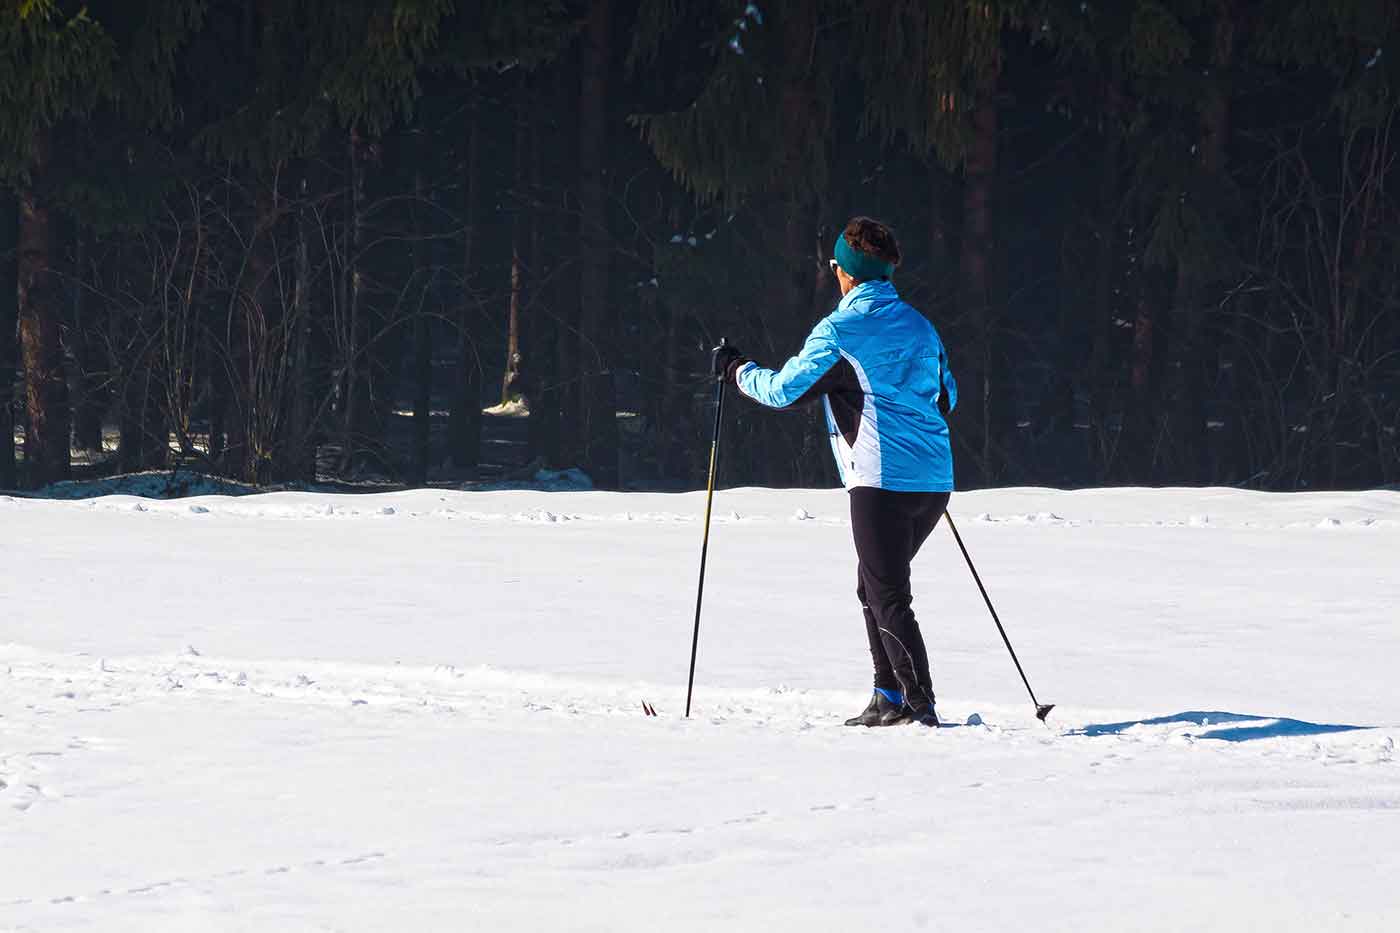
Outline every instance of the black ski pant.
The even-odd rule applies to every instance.
[[[874,668],[874,687],[902,692],[907,702],[932,704],[934,697],[926,648],[911,605],[910,563],[945,512],[951,496],[946,492],[899,492],[867,487],[850,489],[852,529],[859,564],[857,594],[861,601]]]

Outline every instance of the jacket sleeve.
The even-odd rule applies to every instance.
[[[790,359],[777,371],[765,369],[752,362],[746,364],[735,374],[735,381],[741,393],[759,403],[772,408],[786,408],[808,398],[820,380],[832,370],[841,359],[834,327],[824,318],[812,331],[799,354]]]
[[[958,396],[957,383],[948,365],[946,349],[940,346],[939,362],[940,366],[940,392],[938,402],[938,408],[945,417],[956,408]]]

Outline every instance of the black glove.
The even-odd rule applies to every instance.
[[[738,369],[749,361],[734,347],[726,343],[722,343],[712,350],[711,372],[717,380],[721,379],[733,383]]]

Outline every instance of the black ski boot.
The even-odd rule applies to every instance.
[[[845,726],[857,726],[874,727],[895,725],[905,722],[907,718],[902,696],[896,691],[887,691],[876,688],[873,693],[869,704],[861,714],[846,721]]]
[[[940,723],[936,713],[932,694],[921,690],[919,697],[911,697],[909,702],[905,703],[902,711],[905,715],[906,720],[933,728],[939,727]]]

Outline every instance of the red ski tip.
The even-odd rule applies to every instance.
[[[652,717],[658,716],[655,709],[645,701],[642,701],[642,705],[645,715]]]

